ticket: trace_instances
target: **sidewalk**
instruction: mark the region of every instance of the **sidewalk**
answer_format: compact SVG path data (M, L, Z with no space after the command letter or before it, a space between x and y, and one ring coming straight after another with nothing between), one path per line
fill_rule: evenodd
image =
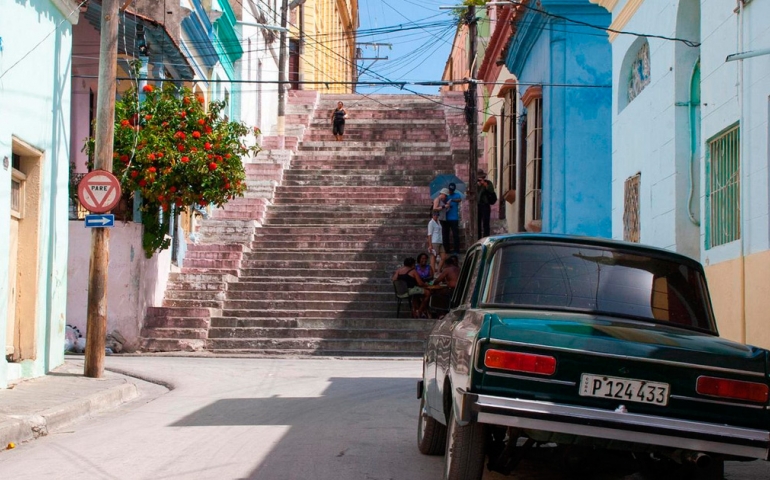
M139 396L137 385L140 381L126 376L106 371L102 379L87 378L83 376L82 361L67 359L65 364L43 377L23 381L8 389L0 390L0 451L5 449L11 442L16 444L37 438L87 416L112 409Z

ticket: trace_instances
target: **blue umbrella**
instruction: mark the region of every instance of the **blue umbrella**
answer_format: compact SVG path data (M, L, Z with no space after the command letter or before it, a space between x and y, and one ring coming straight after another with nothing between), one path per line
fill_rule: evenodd
M466 184L454 174L441 174L434 177L430 184L430 198L435 199L439 194L441 189L448 188L449 183L455 183L457 191L458 191L464 194L466 190Z

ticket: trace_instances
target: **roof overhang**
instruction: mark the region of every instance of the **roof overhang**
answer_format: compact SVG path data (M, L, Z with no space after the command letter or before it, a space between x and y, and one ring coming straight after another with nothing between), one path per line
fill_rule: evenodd
M136 27L140 25L144 27L145 38L148 49L150 64L168 66L167 71L177 73L171 78L191 81L194 77L194 71L177 43L162 24L148 17L133 12L129 10L119 13L118 52L124 52L129 56L139 59L139 52L136 46ZM91 25L99 31L101 27L102 6L100 2L90 1L84 15Z

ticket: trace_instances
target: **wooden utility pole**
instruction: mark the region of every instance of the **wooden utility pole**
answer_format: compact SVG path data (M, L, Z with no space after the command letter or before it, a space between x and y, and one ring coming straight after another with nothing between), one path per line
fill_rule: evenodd
M278 77L278 117L277 121L278 147L281 150L285 148L285 94L287 77L286 72L287 54L286 56L287 44L287 30L288 0L282 0L280 15L281 26L279 46Z
M115 104L119 0L102 0L102 8L97 108L95 142L94 168L112 172L112 165L114 134L114 116ZM109 229L101 227L92 228L92 235L88 289L87 328L84 375L93 378L99 378L103 375L104 367L107 309L107 287L109 256Z
M477 22L475 5L470 5L467 12L466 21L469 31L469 57L468 61L470 78L466 95L466 119L468 124L469 140L469 184L467 190L470 229L468 237L473 241L477 240L478 218L477 172L478 168L478 117L476 71L477 39Z

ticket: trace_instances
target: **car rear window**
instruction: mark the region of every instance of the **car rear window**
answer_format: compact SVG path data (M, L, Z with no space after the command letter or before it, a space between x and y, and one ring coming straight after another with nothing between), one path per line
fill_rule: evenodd
M534 244L512 244L498 249L494 255L483 303L570 311L574 310L644 319L713 331L711 315L704 279L700 271L679 262L611 249L570 245Z

